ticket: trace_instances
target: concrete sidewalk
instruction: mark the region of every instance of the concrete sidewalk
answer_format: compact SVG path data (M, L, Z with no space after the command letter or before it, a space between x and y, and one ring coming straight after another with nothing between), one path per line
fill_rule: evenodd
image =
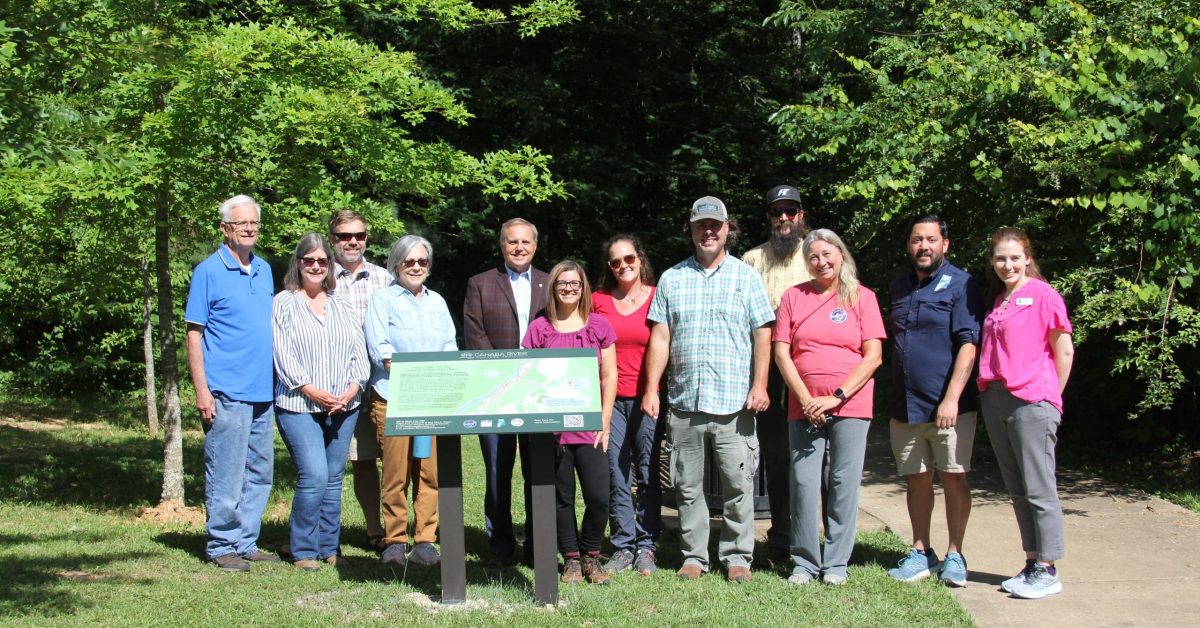
M963 548L970 574L968 587L954 589L957 598L979 626L1026 626L1050 623L1073 627L1112 626L1192 626L1200 624L1200 515L1163 500L1060 468L1059 488L1065 514L1066 558L1058 563L1064 592L1041 600L1023 600L1009 597L998 585L1023 567L1023 554L1012 508L984 435L975 443L971 474L973 508ZM882 524L907 541L911 541L903 479L897 476L888 441L887 423L877 422L871 427L860 501L860 527L867 528ZM947 540L942 497L939 490L933 518L932 544L940 557L944 554Z

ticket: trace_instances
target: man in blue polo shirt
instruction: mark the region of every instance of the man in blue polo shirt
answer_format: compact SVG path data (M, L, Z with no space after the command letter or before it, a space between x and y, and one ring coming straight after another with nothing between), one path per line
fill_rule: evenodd
M186 310L188 363L196 393L196 403L205 431L206 556L222 571L249 571L251 562L278 562L280 558L257 547L259 531L273 481L273 374L271 320L273 281L270 266L251 252L258 238L261 209L249 196L239 195L225 201L219 208L224 245L197 266L193 273Z
M926 215L911 223L906 247L913 268L890 283L889 335L893 340L893 418L890 424L891 444L899 472L907 481L907 505L914 536L911 550L888 575L898 580L913 581L929 576L939 563L929 540L934 501L933 470L938 470L944 490L949 541L946 558L940 569L940 580L953 586L965 586L968 571L961 550L971 506L970 489L967 480L977 415L977 392L971 383L982 321L982 302L978 285L969 274L944 260L949 246L946 223L935 215Z

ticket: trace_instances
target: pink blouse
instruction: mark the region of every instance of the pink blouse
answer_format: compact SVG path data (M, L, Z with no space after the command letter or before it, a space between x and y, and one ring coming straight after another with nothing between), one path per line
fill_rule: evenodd
M1062 412L1062 400L1059 381L1050 342L1050 332L1057 329L1071 334L1072 328L1063 299L1055 289L1043 280L1031 279L1012 294L1006 308L1001 309L1003 295L997 295L993 308L984 321L977 384L982 392L991 381L1000 381L1016 397L1032 404L1044 400Z

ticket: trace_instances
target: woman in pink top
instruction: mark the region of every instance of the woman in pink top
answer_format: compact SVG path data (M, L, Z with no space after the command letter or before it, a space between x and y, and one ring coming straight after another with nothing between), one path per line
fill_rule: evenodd
M1063 299L1041 276L1027 235L1018 228L1002 228L992 236L988 258L994 272L989 278L997 295L984 323L980 351L978 386L981 391L981 407L990 440L1015 512L1027 564L1017 575L1003 582L1001 588L1017 597L1035 599L1061 592L1062 586L1053 563L1064 555L1063 516L1055 479L1057 430L1062 414L1062 392L1068 380L1073 360L1072 330Z
M645 387L642 365L651 330L646 317L655 291L653 272L640 242L634 235L619 234L610 239L603 248L605 264L592 300L592 311L605 317L616 331L617 393L612 415L610 446L608 452L610 472L610 541L615 550L605 568L611 572L632 568L643 576L656 571L656 543L660 529L661 490L656 465L656 445L660 440L662 422L645 416L639 403ZM635 504L632 487L636 484Z
M794 566L788 583L805 584L819 575L826 584L845 584L847 568L854 544L859 490L863 468L868 428L873 414L873 374L881 363L884 325L875 294L858 282L855 263L843 241L829 229L816 229L805 238L802 249L813 280L789 288L781 299L773 335L775 360L790 391L788 402L792 520L790 549ZM823 556L820 542L823 462L829 451L828 492L825 498L825 542Z
M565 432L557 434L556 479L556 520L559 551L564 555L563 583L578 583L586 579L595 584L609 584L609 574L598 561L609 509L609 470L607 454L611 417L617 387L616 334L608 321L602 316L591 313L591 291L582 268L573 260L565 260L556 265L549 274L546 314L530 323L522 344L527 348L596 348L600 371L602 406L602 430L598 432ZM585 510L581 528L577 527L575 512L575 474L582 488Z

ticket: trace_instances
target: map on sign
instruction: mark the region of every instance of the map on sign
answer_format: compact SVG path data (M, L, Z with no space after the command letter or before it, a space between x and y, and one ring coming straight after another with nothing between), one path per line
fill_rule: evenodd
M592 349L537 349L393 354L385 435L557 432L598 430L601 426L599 372L596 352Z

